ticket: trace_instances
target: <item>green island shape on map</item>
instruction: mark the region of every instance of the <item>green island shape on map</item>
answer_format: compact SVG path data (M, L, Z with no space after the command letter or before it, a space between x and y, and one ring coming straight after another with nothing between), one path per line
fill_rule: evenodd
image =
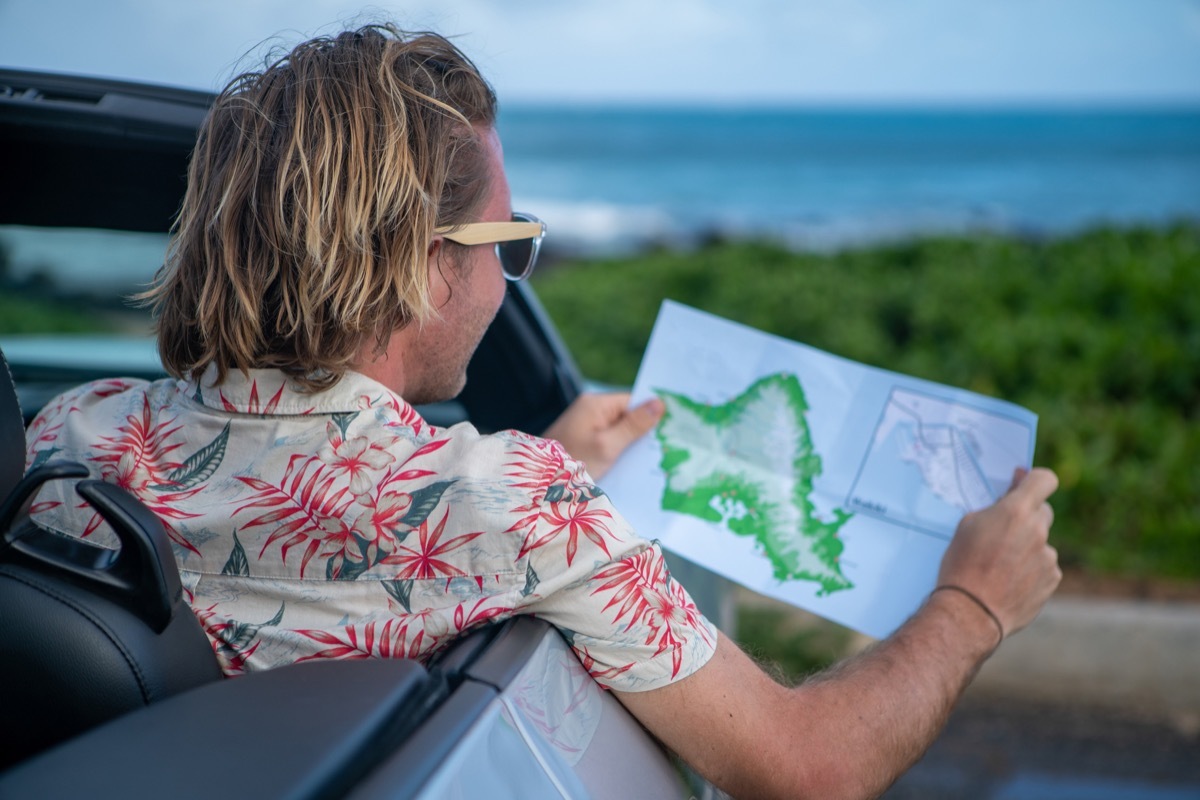
M776 580L809 580L819 584L818 596L854 587L841 570L838 562L844 546L836 533L853 514L835 508L833 522L819 520L810 497L814 480L822 472L821 458L814 449L806 418L808 404L799 380L792 374L776 373L757 380L739 396L721 405L707 405L665 390L655 390L667 408L655 432L662 447L661 467L667 477L661 508L726 526L734 535L753 537L773 566Z

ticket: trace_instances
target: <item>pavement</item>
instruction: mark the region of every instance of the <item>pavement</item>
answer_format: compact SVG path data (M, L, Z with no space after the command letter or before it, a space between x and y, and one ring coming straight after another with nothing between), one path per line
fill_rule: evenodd
M1018 696L1026 699L1129 710L1143 715L1168 719L1183 732L1200 733L1200 603L1102 599L1060 595L1051 599L1039 617L1027 628L1007 640L982 668L970 690L975 693Z
M1033 702L1108 709L1166 721L1185 735L1200 736L1200 602L1099 598L1060 594L1051 599L1033 624L1007 639L981 669L967 693L988 698L1012 697ZM833 624L807 613L736 586L731 593L734 603L787 609L793 623L801 627ZM848 649L851 653L870 645L871 638L855 634Z
M987 698L971 692L954 709L943 731L915 766L906 772L883 797L887 800L1130 800L1200 800L1200 762L1197 737L1184 735L1167 724L1117 710L1028 701L1008 696Z
M921 759L884 795L884 800L932 800L970 798L981 800L1200 800L1200 603L1065 596L1054 597L1033 624L1006 641L983 667L941 734Z
M1200 611L1194 591L1189 600L1144 600L1058 594L1031 625L1008 639L981 669L937 739L921 759L882 796L892 800L1200 800ZM828 627L834 624L741 588L734 589L732 603L786 610L787 627ZM871 638L855 634L848 645L847 655L871 644Z

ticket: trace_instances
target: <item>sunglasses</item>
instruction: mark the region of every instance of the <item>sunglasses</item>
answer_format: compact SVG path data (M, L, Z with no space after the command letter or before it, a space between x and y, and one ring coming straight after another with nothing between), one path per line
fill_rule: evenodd
M448 240L463 245L495 244L497 256L500 261L505 278L511 281L520 281L528 277L533 271L546 229L544 222L529 214L514 211L510 222L485 222L439 227L434 232Z

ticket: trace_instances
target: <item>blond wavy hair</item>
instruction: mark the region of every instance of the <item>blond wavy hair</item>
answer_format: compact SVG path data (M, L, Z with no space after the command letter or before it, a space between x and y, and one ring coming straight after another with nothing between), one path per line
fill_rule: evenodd
M406 34L389 25L373 25L305 42L262 70L236 76L219 94L202 128L190 163L187 189L164 266L142 298L154 307L161 358L170 374L197 378L212 364L222 382L230 369L278 368L309 392L324 390L338 381L371 336L381 349L392 332L434 314L429 297L427 255L435 227L472 221L486 197L490 185L486 149L479 132L495 125L496 95L469 59L445 38L430 33Z

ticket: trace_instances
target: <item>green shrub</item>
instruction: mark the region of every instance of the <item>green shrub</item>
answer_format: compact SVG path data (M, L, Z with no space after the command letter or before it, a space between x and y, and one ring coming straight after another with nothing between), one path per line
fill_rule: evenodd
M28 297L15 294L11 296L0 296L0 334L77 333L86 333L111 330L114 326L99 314L84 308L80 304Z

